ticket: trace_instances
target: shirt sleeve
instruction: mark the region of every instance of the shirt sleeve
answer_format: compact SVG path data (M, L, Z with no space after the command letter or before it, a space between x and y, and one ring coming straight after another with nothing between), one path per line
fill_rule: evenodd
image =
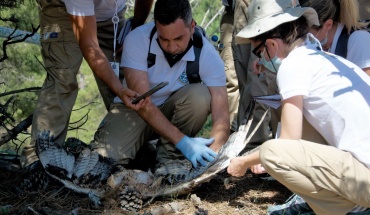
M370 67L370 50L369 52L370 44L370 33L364 30L359 30L352 33L349 38L348 41L347 60L351 61L352 62L361 68L366 68Z
M310 88L311 83L310 66L308 65L297 65L296 61L297 62L302 62L298 58L303 57L299 55L294 56L294 55L289 58L283 60L278 72L277 77L277 82L281 96L283 100L290 98L294 96L301 95L305 97L308 96Z
M121 67L126 67L134 69L143 71L147 71L148 67L147 63L147 59L149 48L149 38L145 37L146 34L143 32L141 27L139 27L130 32L127 36L124 41L123 51L121 61Z
M94 8L94 1L90 0L76 0L78 1L72 0L63 0L66 6L67 12L72 15L81 16L91 16L95 15Z
M200 61L199 67L199 71L200 77L203 83L207 86L226 86L226 77L225 72L224 63L219 54L212 45L208 41L203 38L203 47L201 52L199 61Z

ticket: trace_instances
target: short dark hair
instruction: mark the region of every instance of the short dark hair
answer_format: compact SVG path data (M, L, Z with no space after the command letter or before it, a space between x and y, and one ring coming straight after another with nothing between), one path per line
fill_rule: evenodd
M154 20L158 22L163 25L167 25L172 23L176 21L178 18L182 19L187 26L191 24L192 18L192 13L190 4L188 0L157 0L155 4L154 13Z
M257 36L253 38L250 39L258 41L264 41L270 38L279 38L283 40L283 42L288 43L286 44L291 44L297 40L298 39L303 38L308 34L309 30L308 24L306 18L303 16L295 20L290 22L284 23L267 32Z

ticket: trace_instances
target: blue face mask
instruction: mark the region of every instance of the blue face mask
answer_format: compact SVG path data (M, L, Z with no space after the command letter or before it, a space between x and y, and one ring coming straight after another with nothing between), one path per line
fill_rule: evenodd
M328 32L327 30L325 37L321 42L320 40L321 46L325 46L327 44L328 40ZM317 36L320 32L322 29L322 28L316 33L315 37L317 37Z
M266 69L270 70L269 71L277 73L282 62L277 56L276 54L275 57L274 57L269 61L267 61L264 55L264 50L261 54L261 61L260 61ZM266 51L266 48L265 49Z

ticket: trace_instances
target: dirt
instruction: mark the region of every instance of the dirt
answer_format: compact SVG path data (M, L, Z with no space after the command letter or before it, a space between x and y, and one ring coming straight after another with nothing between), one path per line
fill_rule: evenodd
M28 175L24 173L8 171L0 168L0 214L90 214L152 214L157 211L157 214L164 214L223 215L254 214L252 215L266 214L267 207L271 205L283 203L292 193L277 181L263 180L250 173L240 178L233 178L225 173L221 173L214 179L202 185L188 194L181 196L159 197L154 199L140 211L136 213L125 213L119 208L118 201L114 199L105 199L101 208L95 208L91 205L87 196L77 194L52 181L48 185L45 189L37 191L25 192L17 192L17 189Z

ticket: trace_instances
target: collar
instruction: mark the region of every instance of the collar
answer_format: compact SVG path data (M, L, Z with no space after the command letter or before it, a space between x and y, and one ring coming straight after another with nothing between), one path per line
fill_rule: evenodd
M157 33L155 33L152 40L150 50L150 52L156 55L161 57L166 58L162 50L157 41L158 37L157 38ZM191 45L191 46L181 59L178 61L194 61L195 59L195 57L193 45Z

